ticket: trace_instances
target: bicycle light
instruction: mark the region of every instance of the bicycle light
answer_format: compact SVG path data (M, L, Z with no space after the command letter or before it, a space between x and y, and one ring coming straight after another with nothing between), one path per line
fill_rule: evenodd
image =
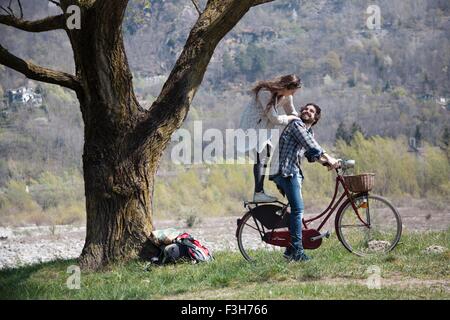
M354 167L355 165L355 160L346 160L342 161L342 168L345 169L349 169Z

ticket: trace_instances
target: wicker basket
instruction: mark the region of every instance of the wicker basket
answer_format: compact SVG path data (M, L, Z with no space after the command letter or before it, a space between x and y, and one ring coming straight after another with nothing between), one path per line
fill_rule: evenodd
M375 175L374 173L363 173L365 174L354 175L344 176L344 181L350 191L354 193L366 192L371 191L374 185L374 181Z

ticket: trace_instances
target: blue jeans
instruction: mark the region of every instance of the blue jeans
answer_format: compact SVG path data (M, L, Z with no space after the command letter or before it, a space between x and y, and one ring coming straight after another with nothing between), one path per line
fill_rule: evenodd
M302 182L303 178L302 178L301 174L295 174L291 177L283 177L280 175L275 177L273 180L285 193L288 199L291 209L290 218L290 222L291 250L293 250L293 253L298 253L303 251L302 238L302 218L304 210L304 205L301 190Z

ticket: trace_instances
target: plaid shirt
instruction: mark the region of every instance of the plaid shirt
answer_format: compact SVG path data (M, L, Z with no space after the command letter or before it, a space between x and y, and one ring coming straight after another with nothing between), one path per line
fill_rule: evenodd
M295 120L290 122L281 135L278 146L279 154L278 152L279 159L278 164L275 164L278 169L270 178L272 180L276 176L281 174L284 177L292 176L299 173L301 174L300 163L300 158L303 151L305 156L309 162L316 162L325 151L320 146L313 137L313 133L311 129L308 130L305 125L301 120Z

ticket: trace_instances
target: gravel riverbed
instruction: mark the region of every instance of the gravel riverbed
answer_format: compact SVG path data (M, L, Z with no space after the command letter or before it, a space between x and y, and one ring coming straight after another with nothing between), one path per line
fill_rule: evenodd
M85 238L85 227L75 226L29 226L27 227L0 227L0 269L9 268L61 259L70 259L77 258L82 250ZM226 250L234 251L238 250L235 234L237 217L218 217L214 218L203 218L192 227L188 228L183 220L155 220L155 229L175 228L181 232L188 232L198 239L214 252ZM405 230L425 231L430 230L446 230L450 225L450 212L442 211L426 211L413 208L400 208L399 211L402 217ZM324 228L333 232L333 219L331 219Z

